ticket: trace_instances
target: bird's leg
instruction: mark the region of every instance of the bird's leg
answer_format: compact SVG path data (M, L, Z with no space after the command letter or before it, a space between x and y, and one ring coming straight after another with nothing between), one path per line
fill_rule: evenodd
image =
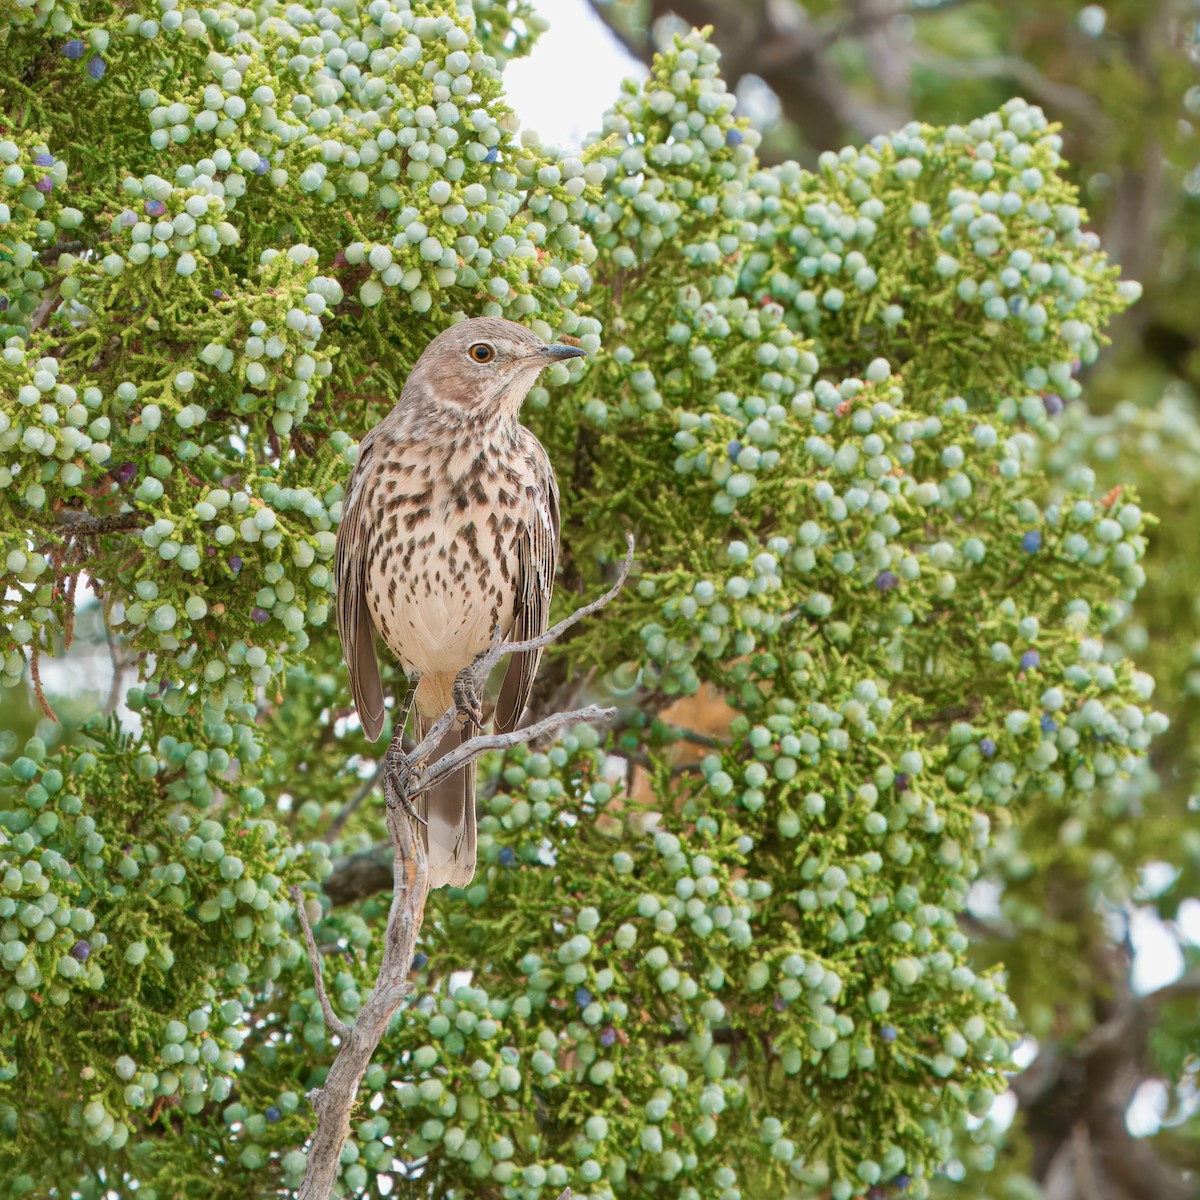
M402 736L408 723L409 717L412 711L420 681L420 674L415 674L406 681L406 692L394 715L395 727L398 735Z
M491 661L491 649L478 654L469 666L465 667L458 673L452 692L452 697L459 715L465 716L477 726L483 726L482 700L480 694L480 688ZM495 640L492 648L499 644L498 639L502 636L498 625L495 630Z
M384 768L387 780L392 786L399 803L407 815L413 820L423 825L425 821L415 809L410 799L410 795L416 779L416 772L414 764L403 748L403 727L401 726L395 733L384 757Z
M452 697L458 713L466 717L477 726L483 726L482 706L477 675L477 661L460 671L453 686Z

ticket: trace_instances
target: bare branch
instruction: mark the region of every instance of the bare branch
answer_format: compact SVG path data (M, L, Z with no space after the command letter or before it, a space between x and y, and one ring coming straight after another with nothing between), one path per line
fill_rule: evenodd
M648 63L652 57L655 49L652 39L647 35L639 36L632 30L627 28L613 17L615 7L600 0L589 0L593 12L607 28L609 32L634 60Z
M334 906L349 904L392 887L392 874L388 843L380 842L365 850L339 860L332 871L321 883L322 890Z
M108 716L115 712L122 698L122 686L128 664L119 641L109 627L106 619L102 626L112 665L113 672L108 695L103 709L104 715Z
M76 240L63 240L46 250L39 253L38 260L40 265L47 266L56 264L62 255L75 253L86 248L84 242Z
M1101 129L1107 125L1106 118L1092 96L1082 89L1050 79L1029 62L1016 56L959 59L924 48L914 47L911 52L914 61L949 78L966 79L993 78L1011 78L1034 98L1063 114L1070 114L1076 124L1083 123L1091 130Z
M615 720L617 709L591 705L581 709L551 715L531 726L504 734L480 735L469 739L421 772L408 792L409 800L431 789L470 762L493 750L505 750L550 734L569 726L581 723L602 724Z
M1193 969L1172 982L1162 986L1144 995L1139 1002L1142 1007L1155 1006L1175 1000L1200 995L1200 969Z
M322 1087L308 1092L308 1098L317 1116L317 1127L309 1147L305 1177L299 1191L299 1200L328 1200L334 1185L359 1086L374 1052L386 1032L393 1013L412 989L408 981L428 890L428 870L423 844L405 810L406 806L395 773L389 770L384 779L387 825L393 849L393 897L385 933L385 944L376 983L343 1042Z
M144 516L136 512L128 512L106 517L97 517L90 514L69 510L60 510L55 514L58 526L65 529L83 534L96 535L128 531L142 526L146 523Z
M307 914L303 896L299 886L291 886L290 893L295 904L307 947L309 961L313 972L316 989L326 1024L330 1031L343 1040L349 1035L349 1028L334 1012L326 993L320 956Z
M31 332L35 332L42 328L56 309L60 301L59 283L57 282L50 287L45 296L32 316L30 326Z
M578 609L540 635L526 640L504 643L494 646L482 656L478 664L481 673L486 673L505 655L543 648L558 640L564 632L586 617L592 615L607 606L619 593L627 581L633 563L635 544L633 534L626 534L627 550L618 578L608 592Z

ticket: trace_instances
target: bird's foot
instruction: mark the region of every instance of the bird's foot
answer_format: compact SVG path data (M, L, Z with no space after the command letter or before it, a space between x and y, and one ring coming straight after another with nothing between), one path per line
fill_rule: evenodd
M390 788L385 789L390 802L393 798L410 818L423 825L427 823L417 812L410 799L417 781L417 771L411 758L394 742L385 754L384 766Z
M474 672L474 664L459 673L454 684L452 695L458 713L467 717L476 725L483 726L482 702Z

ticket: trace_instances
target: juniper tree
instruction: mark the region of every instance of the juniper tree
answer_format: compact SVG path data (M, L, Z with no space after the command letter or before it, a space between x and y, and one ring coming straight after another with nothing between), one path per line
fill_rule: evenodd
M90 588L138 668L124 727L114 716L9 742L2 774L2 1171L13 1194L268 1196L298 1185L313 1119L303 1100L334 1056L287 893L305 883L335 1009L351 1022L375 973L387 903L372 851L383 832L370 749L352 719L330 607L332 540L357 439L386 409L428 337L462 315L501 314L586 348L586 366L552 368L525 408L563 485L562 610L602 590L635 532L635 580L621 598L547 657L535 710L585 689L617 699L619 725L483 761L477 879L430 898L413 1002L396 1018L366 1078L339 1185L348 1196L404 1186L438 1195L593 1197L923 1194L969 1117L987 1113L1020 1026L1002 968L977 962L958 919L979 873L1028 877L1043 837L1069 819L1106 828L1135 801L1151 737L1167 724L1113 636L1141 583L1146 520L1133 493L1098 488L1086 437L1061 439L1060 398L1079 395L1076 365L1097 355L1104 323L1138 294L1106 261L1063 174L1060 134L1022 100L964 126L917 126L822 159L816 171L762 166L703 35L682 37L622 92L585 148L541 146L503 103L502 66L533 30L521 6L442 2L181 8L169 4L117 13L87 5L12 8L0 84L0 288L8 301L0 374L6 685L40 688L38 663L70 641L77 588ZM678 768L671 704L704 686L724 696L736 715L694 771ZM633 803L621 760L651 782L653 804Z

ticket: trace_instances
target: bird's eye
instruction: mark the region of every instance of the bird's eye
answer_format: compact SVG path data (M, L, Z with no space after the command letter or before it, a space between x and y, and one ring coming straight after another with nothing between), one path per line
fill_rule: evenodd
M471 346L468 352L470 357L477 363L486 363L492 360L495 356L495 351L493 347L485 343L478 343Z

